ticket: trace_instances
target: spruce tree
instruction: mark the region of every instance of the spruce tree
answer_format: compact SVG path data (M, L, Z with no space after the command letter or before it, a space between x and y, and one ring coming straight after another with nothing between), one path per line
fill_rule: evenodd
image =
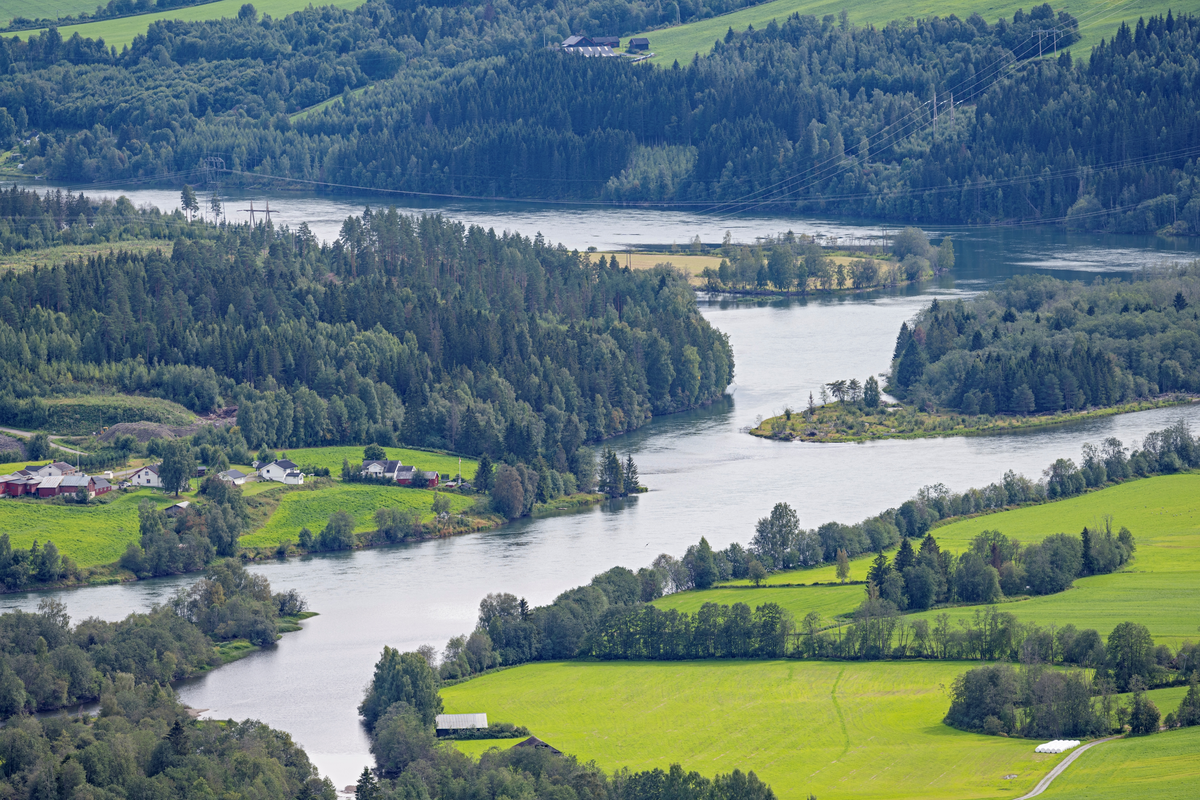
M624 465L623 474L623 483L625 493L637 493L639 485L639 475L637 467L630 454L628 454Z
M893 561L893 569L901 573L906 569L915 565L916 559L912 547L910 539L906 537L902 541Z
M490 492L493 485L493 466L490 458L488 454L484 453L479 460L474 480L475 487L478 491L485 492Z

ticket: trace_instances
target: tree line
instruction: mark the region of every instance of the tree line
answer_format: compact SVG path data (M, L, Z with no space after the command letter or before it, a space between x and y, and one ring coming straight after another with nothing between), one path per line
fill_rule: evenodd
M752 542L715 551L704 537L679 559L664 553L637 572L618 566L536 608L510 593L489 594L482 602L475 631L453 639L441 655L439 675L452 680L504 665L582 657L614 658L795 657L866 659L912 658L975 659L1019 658L1028 650L1047 663L1077 663L1095 667L1103 660L1094 651L1103 644L1097 631L1072 632L1068 643L1054 631L1022 624L993 605L1005 596L1062 592L1078 577L1112 572L1128 562L1137 546L1132 533L1104 520L1101 527L1084 529L1077 537L1059 533L1025 546L996 531L983 531L960 556L943 550L929 531L935 521L963 515L1045 502L1063 494L1053 487L1063 474L1076 494L1086 488L1200 464L1200 442L1182 424L1148 434L1142 448L1131 453L1115 438L1106 443L1113 470L1090 460L1098 450L1085 444L1085 468L1060 458L1039 482L1008 472L1002 482L956 494L939 485L923 488L915 498L857 524L831 523L805 530L790 505L780 502L756 524ZM744 578L760 582L771 572L833 563L842 582L850 576L850 558L876 552L865 579L867 596L851 617L827 619L815 612L798 621L775 604L726 606L711 601L694 614L656 608L650 602L672 592L709 588L719 581ZM939 604L987 604L986 608L954 624L946 611L933 618L905 620L903 612L929 609ZM1154 656L1170 669L1191 673L1194 655L1186 646L1173 655L1165 647ZM890 561L882 551L895 547L897 552ZM1146 681L1167 679L1146 673Z
M1188 689L1178 708L1163 718L1155 703L1143 694L1148 686L1138 673L1130 674L1121 691L1130 693L1124 704L1114 694L1113 670L1099 672L1091 679L1085 670L1053 670L1042 664L998 664L974 668L956 677L951 689L952 703L944 721L954 727L994 735L1019 735L1038 738L1105 735L1127 729L1136 736L1157 733L1161 725L1167 728L1200 726L1200 687L1195 670L1191 674ZM1146 645L1152 643L1145 629L1132 623L1123 623L1109 636L1108 663L1124 667L1123 660L1134 659L1148 660Z
M267 579L249 574L236 561L226 560L213 564L202 580L180 591L168 602L144 614L132 614L122 621L110 623L93 617L72 626L62 603L52 599L42 600L36 613L16 611L0 615L0 717L8 718L38 711L48 711L100 699L104 716L115 685L146 685L162 687L173 681L200 673L222 663L213 644L242 638L263 646L276 641L279 617L305 611L304 599L293 592L272 595Z
M477 761L452 748L438 745L434 719L443 709L438 690L440 679L424 655L385 647L359 709L369 734L371 751L376 763L375 774L365 768L356 786L358 800L387 800L425 796L434 800L457 800L500 793L506 796L576 796L581 793L606 800L773 800L775 793L752 772L743 773L739 770L709 778L682 769L679 765L638 772L624 771L608 776L592 763L580 764L574 757L544 748L520 747L485 753Z
M897 339L888 390L918 408L951 408L969 415L1036 414L1111 406L1141 398L1200 389L1200 266L1194 265L1139 273L1133 281L1103 280L1090 284L1062 281L1042 276L1020 276L969 302L933 303L910 323L903 323Z

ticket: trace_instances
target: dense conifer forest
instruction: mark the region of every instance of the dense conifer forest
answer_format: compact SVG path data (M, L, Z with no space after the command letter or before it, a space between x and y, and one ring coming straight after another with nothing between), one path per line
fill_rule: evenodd
M1065 282L1044 276L1020 276L968 303L934 303L909 324L903 323L896 345L890 387L902 399L924 408L956 408L968 414L1032 414L1112 405L1162 393L1200 391L1200 268L1194 265L1141 275L1134 281Z
M0 46L0 139L23 142L24 171L66 181L153 179L177 184L193 179L206 156L222 157L233 181L291 178L310 188L359 187L459 195L716 205L728 210L766 207L940 222L1061 221L1093 230L1200 232L1200 195L1196 194L1197 71L1200 24L1191 16L1154 17L1119 29L1090 54L1046 53L1049 28L1059 49L1078 38L1076 20L1045 5L1004 20L933 18L875 28L795 16L759 31L729 32L706 57L675 68L646 68L615 59L582 59L543 49L543 34L580 26L595 31L647 22L641 4L593 4L566 22L549 6L435 6L372 1L353 11L311 8L279 20L248 14L237 20L156 23L122 53L76 37L64 42L56 31ZM342 100L300 117L293 113L339 95Z
M635 272L533 239L463 226L432 215L418 218L371 211L347 220L337 243L320 246L303 226L298 233L192 223L195 239L178 238L171 254L115 254L0 278L0 417L7 424L37 428L45 424L47 397L85 393L137 393L171 399L201 414L236 404L240 433L249 448L376 443L442 447L574 471L580 445L641 426L653 415L691 408L720 398L734 373L728 340L701 317L685 277L666 268Z

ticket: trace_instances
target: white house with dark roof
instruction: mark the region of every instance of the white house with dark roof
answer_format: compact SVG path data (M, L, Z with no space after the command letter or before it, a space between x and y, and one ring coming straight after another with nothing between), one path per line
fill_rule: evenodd
M259 476L263 479L290 485L303 485L303 475L295 463L287 459L279 459L264 466L259 469Z
M387 478L394 481L397 480L398 471L403 467L402 463L398 460L365 460L362 464L362 474L376 478Z
M159 474L160 464L156 464L143 467L130 476L128 480L133 486L138 487L162 488L162 483Z
M218 479L231 485L243 485L247 478L246 474L235 468L232 468L218 474Z

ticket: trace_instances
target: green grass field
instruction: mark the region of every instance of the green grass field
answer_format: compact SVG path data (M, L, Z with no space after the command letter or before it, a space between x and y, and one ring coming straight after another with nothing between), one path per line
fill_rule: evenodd
M950 798L1015 797L1031 788L1060 757L1034 754L1034 742L958 732L940 723L949 703L944 687L972 664L953 662L874 663L697 661L693 662L577 662L533 664L485 676L442 690L446 713L486 712L491 720L524 725L540 738L584 761L594 759L604 770L665 768L674 761L708 776L737 768L755 771L784 800L814 794L822 800L841 798Z
M82 12L93 13L98 5L105 4L99 0L56 0L48 4L39 0L0 0L0 24L6 25L13 19L19 17L30 19L68 16L72 16Z
M236 17L245 0L222 0L218 2L111 20L104 20L61 27L59 31L65 40L76 33L85 38L102 38L106 45L120 47L132 43L137 35L145 34L151 23L161 20L174 20L197 21ZM277 19L312 5L354 8L362 4L363 0L320 0L315 3L311 0L257 0L253 4L260 15L267 14ZM21 0L0 0L0 10L5 10L8 3ZM17 34L22 38L39 31L26 31ZM41 12L37 16L43 16L51 12ZM93 2L89 8L94 9L97 3ZM49 9L53 12L57 8L52 5Z
M1137 540L1137 554L1127 571L1076 580L1074 588L1060 594L1002 604L1002 611L1014 613L1021 621L1095 628L1104 636L1121 621L1134 620L1147 624L1157 641L1176 647L1187 639L1196 640L1200 606L1200 474L1191 473L1134 481L1063 501L960 520L932 530L942 548L958 553L982 530L994 529L1028 544L1058 532L1078 533L1085 525L1098 525L1105 514L1112 514L1115 527L1128 526ZM790 610L798 620L812 609L828 616L853 609L863 597L862 587L768 587L772 584L836 581L834 566L772 574L761 589L749 588L748 580L728 583L744 588L681 593L659 601L663 608L696 609L704 602L745 602L752 607L771 600ZM862 580L871 559L860 558L851 563L851 577ZM977 606L943 610L956 620L974 615ZM931 619L944 611L936 610L919 615Z
M851 613L862 603L865 588L861 585L806 587L801 589L789 588L740 588L676 593L654 601L654 605L665 610L674 609L682 612L695 613L706 601L726 605L744 603L753 609L765 603L773 602L792 612L797 622L810 612L815 611L827 618Z
M244 547L274 547L284 541L297 541L300 529L307 526L315 535L324 527L333 513L340 510L350 513L356 520L356 533L374 530L373 513L380 508L410 508L419 511L425 521L433 518L431 507L435 493L427 490L375 485L337 483L330 487L317 490L288 490L283 496L277 508L262 528L241 537L240 542ZM450 493L452 514L472 507L472 499Z
M477 760L484 753L493 748L501 750L507 750L521 742L524 738L512 738L510 739L476 740L462 741L450 741L445 744L452 747Z
M716 39L723 38L730 26L736 31L743 31L751 24L757 29L764 28L773 18L782 21L794 13L817 16L836 15L844 8L849 12L851 22L860 25L871 24L881 26L892 20L954 14L964 20L977 11L992 25L1001 15L1010 21L1017 8L1027 10L1037 4L1017 1L965 0L961 2L938 2L928 0L915 4L893 0L860 3L855 0L773 0L773 1L725 15L672 28L645 32L656 55L652 62L668 67L676 60L685 65L698 53L702 56L710 51ZM1076 53L1085 54L1102 38L1111 37L1122 20L1135 21L1138 17L1165 13L1170 7L1175 13L1200 11L1200 0L1183 0L1182 4L1161 0L1061 0L1052 4L1056 11L1064 9L1079 19L1082 39L1074 48Z
M128 544L140 540L137 507L142 499L148 498L161 508L175 503L176 499L153 490L143 489L117 497L113 501L86 506L62 505L6 499L0 501L0 533L7 533L13 546L27 548L36 540L44 544L48 540L52 540L62 554L68 556L81 567L90 567L114 562L123 554Z
M346 446L339 447L303 448L283 451L279 451L281 457L284 452L287 458L302 466L309 465L328 468L336 479L340 475L344 460L354 463L361 463L363 459L363 446ZM426 471L436 471L442 474L456 475L459 470L459 457L434 451L418 450L391 447L385 449L389 459L398 460L405 465L414 465ZM478 464L476 460L462 457L461 461L464 477L469 480L473 478Z
M1059 777L1042 796L1049 800L1192 800L1200 793L1200 726L1161 733L1153 736L1123 739L1102 744L1086 752Z

